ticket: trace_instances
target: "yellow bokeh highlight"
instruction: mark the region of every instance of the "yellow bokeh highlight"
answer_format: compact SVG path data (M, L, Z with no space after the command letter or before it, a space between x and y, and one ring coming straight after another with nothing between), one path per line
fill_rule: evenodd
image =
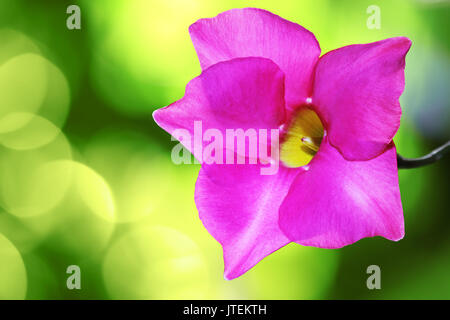
M22 258L19 252L16 248L4 235L0 233L0 300L5 300L10 299L14 300L25 299L27 288L27 276L25 266Z
M114 299L200 299L208 297L208 271L204 258L195 242L182 233L174 229L162 226L141 226L128 232L116 241L108 251L103 263L103 279L110 297Z
M42 214L47 212L58 204L64 196L70 184L70 172L63 170L62 171L48 165L48 163L55 160L71 158L71 147L64 135L61 132L52 142L40 148L25 150L14 150L0 147L0 185L0 205L9 213L22 218Z
M72 166L76 190L80 195L83 201L92 212L109 221L114 221L115 217L115 205L113 196L109 186L99 174L87 166L81 163L68 161L65 161L60 164Z
M10 214L6 212L0 211L0 233L2 233L12 242L13 242L19 251L24 254L28 254L34 250L42 243L54 227L56 222L54 216L47 214L43 215L25 216L24 218Z
M131 131L112 130L106 130L93 137L85 149L84 155L88 164L102 175L110 187L114 196L116 208L113 221L120 222L131 222L138 221L155 213L159 212L161 206L165 206L170 193L170 185L174 178L171 172L172 163L169 156L165 157L160 153L158 148L146 137Z
M37 45L27 36L21 32L13 29L7 28L2 28L0 31L0 39L3 39L0 43L0 66L8 60L12 58L21 54L27 53L31 53L40 54L40 51Z
M99 174L84 164L70 160L56 160L58 161L48 162L47 166L58 172L70 172L70 184L64 198L51 210L50 214L40 219L44 220L48 217L52 219L52 227L47 233L48 239L55 239L53 243L57 244L55 250L62 253L68 251L86 259L99 259L104 250L109 242L114 230L114 200L108 185ZM33 228L37 228L36 224L33 224Z
M61 128L65 123L69 111L70 95L70 88L66 78L59 68L50 61L42 56L38 47L33 41L21 32L11 29L0 29L0 37L2 41L0 47L0 134L5 131L12 132L13 126L17 130L26 125L30 121L34 119L31 115L40 116L53 123L56 127ZM28 118L22 115L31 114Z
M47 92L37 113L37 115L44 117L51 122L57 127L61 129L65 124L69 113L71 97L70 87L67 79L62 70L49 60L44 58L47 74Z
M26 53L11 58L0 66L0 119L12 112L24 112L35 113L40 107L46 95L47 89L47 77L46 60L40 56L32 53Z
M33 149L38 148L47 144L54 140L61 133L60 129L51 122L44 118L31 113L21 112L13 112L0 119L0 143L11 149L22 150Z

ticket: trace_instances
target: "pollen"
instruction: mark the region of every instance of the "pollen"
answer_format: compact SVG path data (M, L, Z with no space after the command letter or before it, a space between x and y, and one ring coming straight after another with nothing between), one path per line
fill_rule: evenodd
M318 151L324 135L324 129L321 121L317 114L309 107L305 106L300 108L294 115L291 121L287 126L287 130L282 139L280 154L281 160L285 166L294 168L307 165Z

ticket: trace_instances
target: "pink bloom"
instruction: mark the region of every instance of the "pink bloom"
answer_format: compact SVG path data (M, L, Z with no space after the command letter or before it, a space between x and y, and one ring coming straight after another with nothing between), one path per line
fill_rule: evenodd
M180 127L192 132L194 120L201 120L205 128L215 128L221 131L236 128L284 128L281 156L286 158L275 175L260 175L260 164L226 165L203 163L196 183L195 200L202 222L210 233L224 247L225 279L232 279L246 272L266 256L291 242L323 248L339 248L353 243L365 237L381 236L394 241L400 240L404 235L404 222L398 182L396 150L392 140L400 124L401 109L399 99L404 87L405 56L411 45L410 40L403 37L391 38L373 43L347 46L330 52L319 58L321 51L315 36L304 28L264 10L248 8L230 10L210 19L202 19L190 26L190 33L203 70L202 74L188 84L183 98L167 107L155 111L154 120L170 134ZM307 120L300 111L306 108L319 120ZM317 133L296 139L303 129ZM192 152L192 143L181 142ZM285 165L291 163L306 164L308 165ZM313 122L312 129L306 129Z

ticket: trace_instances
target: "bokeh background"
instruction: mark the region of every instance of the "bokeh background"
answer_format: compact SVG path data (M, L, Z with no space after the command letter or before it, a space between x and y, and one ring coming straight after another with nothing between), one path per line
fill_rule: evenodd
M324 52L349 44L369 42L395 36L407 36L414 42L406 62L406 89L401 99L404 112L400 130L395 139L399 153L407 157L421 156L446 141L450 137L449 86L450 74L449 1L403 0L303 0L212 1L208 0L89 0L84 1L0 0L0 299L365 299L450 298L450 261L449 162L447 158L432 166L400 172L400 185L406 223L406 237L396 244L381 238L366 239L340 250L327 250L290 245L270 256L241 278L231 281L224 281L221 248L203 228L194 205L194 185L199 168L195 165L174 165L169 156L175 142L151 120L151 112L182 97L186 83L199 74L200 69L188 32L188 26L199 18L210 17L231 8L250 6L264 8L303 25L315 34ZM366 267L372 264L380 265L382 274L382 289L369 291L366 286ZM66 9L72 3L81 7L81 30L68 30ZM66 268L75 264L81 267L81 290L68 290ZM381 29L367 29L368 5L378 5L381 10Z

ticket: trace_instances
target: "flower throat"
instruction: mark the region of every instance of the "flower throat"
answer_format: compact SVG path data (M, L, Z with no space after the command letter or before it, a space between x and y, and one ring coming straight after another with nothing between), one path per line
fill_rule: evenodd
M280 156L281 160L285 166L293 168L307 165L318 151L324 135L324 129L319 117L313 110L308 107L301 107L293 116L291 121L288 125L287 130L282 141L280 151Z

